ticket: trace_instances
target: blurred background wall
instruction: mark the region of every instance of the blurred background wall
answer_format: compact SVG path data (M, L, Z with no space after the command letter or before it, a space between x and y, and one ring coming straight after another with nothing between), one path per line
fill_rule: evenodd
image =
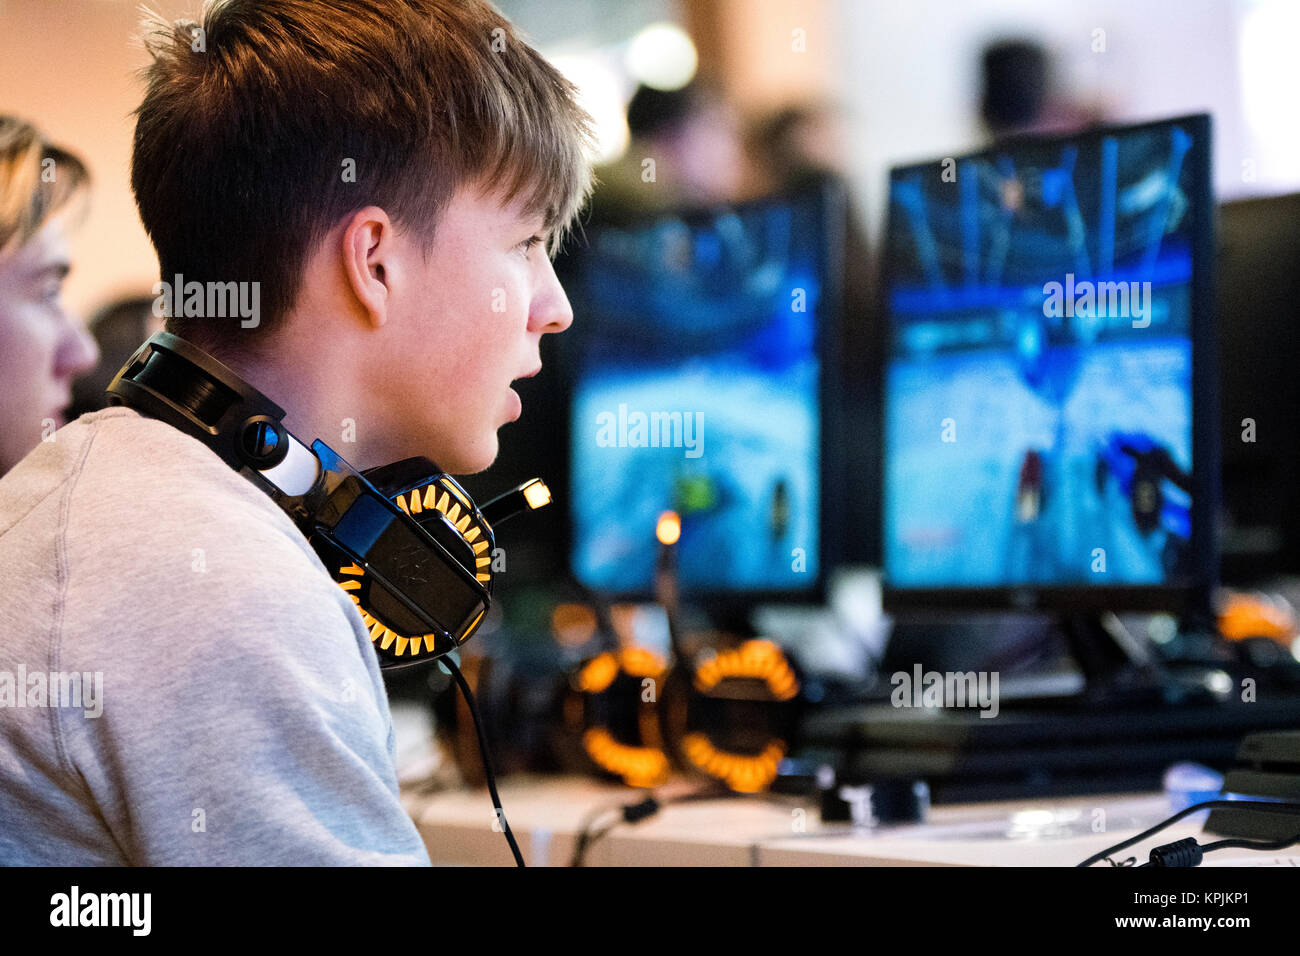
M1286 0L983 0L963 4L946 0L840 0L835 4L847 67L842 76L849 144L848 170L874 220L882 211L886 168L893 163L933 158L964 150L982 141L978 119L979 49L999 36L1024 36L1041 42L1054 55L1056 94L1095 109L1100 118L1118 121L1149 119L1205 110L1215 119L1215 183L1221 198L1300 188L1300 162L1291 92L1300 88L1300 5Z
M157 279L157 260L139 221L129 187L129 165L133 121L131 115L143 93L133 74L148 61L143 49L131 41L139 20L137 3L114 0L0 0L0 112L19 115L37 124L55 142L77 153L88 164L94 184L87 220L73 236L73 268L65 287L65 304L85 316L111 300L148 291ZM159 6L169 13L184 7L163 3Z

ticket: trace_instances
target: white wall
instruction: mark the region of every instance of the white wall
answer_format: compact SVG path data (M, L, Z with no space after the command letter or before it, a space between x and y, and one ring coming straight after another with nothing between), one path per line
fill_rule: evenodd
M148 61L143 49L131 43L139 22L137 4L123 0L0 0L0 113L12 113L35 123L52 141L78 154L87 163L93 180L88 216L72 237L72 270L65 285L64 302L72 311L87 316L117 296L149 294L158 272L157 260L138 217L128 183L134 108L138 106L144 90L133 74ZM189 0L151 0L150 6L173 18L184 15L193 5Z
M1001 34L1027 35L1041 40L1056 54L1061 73L1085 98L1106 103L1108 116L1120 122L1208 110L1216 122L1214 157L1216 188L1221 197L1300 190L1300 152L1267 146L1247 126L1242 98L1239 26L1252 9L1279 4L1300 8L1294 0L836 0L842 25L843 101L848 109L849 169L874 233L884 212L886 171L893 164L950 155L982 145L978 116L978 56L983 43ZM1287 114L1279 96L1263 126L1270 136L1280 124L1296 125L1300 110L1293 99ZM1277 49L1289 48L1291 60L1300 64L1300 36L1289 36ZM1106 52L1092 52L1094 31L1105 30ZM1254 181L1243 179L1243 159L1254 159ZM1280 63L1267 80L1293 66ZM1298 83L1287 94L1300 92Z

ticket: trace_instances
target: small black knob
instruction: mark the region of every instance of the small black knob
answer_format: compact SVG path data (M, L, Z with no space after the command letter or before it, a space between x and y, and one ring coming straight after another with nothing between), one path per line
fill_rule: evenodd
M268 418L255 418L245 423L240 436L239 450L242 458L252 467L263 470L279 464L288 454L288 439L283 427L277 422Z

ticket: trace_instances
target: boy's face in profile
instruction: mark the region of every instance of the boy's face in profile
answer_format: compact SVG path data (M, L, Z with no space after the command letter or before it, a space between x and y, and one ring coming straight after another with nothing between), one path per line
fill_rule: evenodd
M410 274L390 277L389 321L378 331L388 339L380 347L386 359L375 371L385 392L401 397L387 405L390 433L412 441L405 454L427 454L449 473L471 474L489 467L498 453L497 429L521 416L521 401L510 384L541 369L539 345L542 335L564 331L572 322L572 310L547 255L543 217L526 215L518 203L503 205L498 197L467 187L459 190L444 211L426 261L413 237L398 235L406 248L398 260Z
M63 282L69 268L68 248L63 220L57 216L42 227L30 241L18 248L0 250L0 475L7 471L40 442L50 427L62 427L64 412L71 401L72 379L92 368L98 359L97 346L82 324L66 312L60 300Z

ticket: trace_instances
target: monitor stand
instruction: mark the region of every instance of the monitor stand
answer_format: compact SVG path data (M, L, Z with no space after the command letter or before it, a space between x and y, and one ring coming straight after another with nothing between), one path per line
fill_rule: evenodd
M1215 697L1206 678L1216 667L1207 663L1166 661L1150 643L1130 633L1113 612L1060 612L1057 617L1058 627L1071 656L1080 669L1085 683L1080 698L1088 705L1105 704L1138 706L1147 704L1212 703ZM1214 634L1208 607L1187 611L1180 620L1179 633Z
M1132 634L1114 613L1088 610L1071 611L1062 609L1052 612L980 612L948 611L895 616L892 634L880 665L881 676L876 693L889 694L889 679L898 672L911 672L919 663L925 671L997 673L1001 698L1011 704L1046 702L1057 705L1071 701L1088 707L1108 703L1155 704L1186 699L1186 674L1174 674L1153 645L1140 635ZM1184 626L1194 626L1190 617Z
M1112 614L1089 612L1060 613L1057 626L1071 657L1080 670L1084 681L1081 697L1090 704L1123 702L1136 704L1162 701L1169 678L1150 647L1132 636Z

